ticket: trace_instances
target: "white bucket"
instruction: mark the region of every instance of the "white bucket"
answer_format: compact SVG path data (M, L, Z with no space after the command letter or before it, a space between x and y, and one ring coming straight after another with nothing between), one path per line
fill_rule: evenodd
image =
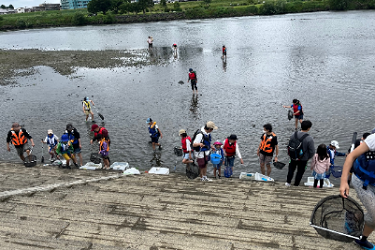
M137 175L141 174L139 170L135 168L130 168L126 169L123 173L125 175Z
M331 183L330 183L329 179L325 178L323 183L323 187L328 188L332 188L335 186ZM308 181L303 184L306 186L313 186L314 184L314 177L308 177L307 180ZM318 186L319 188L320 181L318 181Z
M265 175L261 174L257 172L255 174L255 180L259 181L274 182L274 179Z
M248 180L255 180L255 173L251 173L241 172L239 178L239 179Z

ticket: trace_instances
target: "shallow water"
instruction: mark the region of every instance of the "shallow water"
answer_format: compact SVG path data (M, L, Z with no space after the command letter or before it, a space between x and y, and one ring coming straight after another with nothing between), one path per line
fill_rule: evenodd
M51 127L59 137L70 122L81 132L84 160L88 161L91 150L96 150L96 146L89 146L91 124L85 123L82 114L81 100L85 96L91 96L105 118L105 126L109 131L112 141L110 154L112 162L124 160L144 171L157 164L173 168L178 160L177 171L185 171L179 159L173 153L173 147L180 144L178 130L185 127L191 135L208 120L214 121L220 129L212 134L214 140L222 140L234 132L239 137L238 141L245 164L241 166L236 160L235 173L259 171L256 151L259 144L263 124L270 122L279 138L280 160L287 163L286 144L294 129L294 121L287 121L287 110L281 107L290 103L293 98L299 99L304 106L305 118L314 122L310 133L317 144L338 140L343 152L350 147L351 135L355 130L360 134L371 131L375 124L371 121L373 100L366 96L373 91L375 38L375 11L355 11L353 12L331 13L327 12L267 17L253 17L135 24L34 30L5 33L0 34L0 49L22 49L39 48L49 50L103 50L107 49L132 50L145 49L148 34L154 37L154 48L151 56L167 59L168 63L159 66L88 69L80 68L71 76L65 77L49 68L41 66L35 75L16 78L18 85L0 86L2 116L0 133L5 136L12 123L18 120L31 134L36 142L35 155L41 155L41 139ZM163 134L163 150L154 153L150 144L146 123L147 117L152 117L158 124ZM191 66L197 71L199 96L195 97L186 83L188 70ZM0 160L18 160L15 151L8 153L5 146L0 148ZM282 170L273 169L271 177L284 182L288 167ZM221 47L225 43L229 55L225 64L221 58ZM178 57L174 59L170 45L178 43ZM303 180L311 173L308 169ZM337 159L338 164L343 163L343 159Z

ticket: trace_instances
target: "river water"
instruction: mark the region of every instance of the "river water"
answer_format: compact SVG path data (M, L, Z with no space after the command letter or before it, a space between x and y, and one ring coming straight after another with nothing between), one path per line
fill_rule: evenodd
M105 68L96 69L80 68L71 76L62 76L50 68L39 66L36 75L15 78L17 85L0 87L2 116L0 133L5 137L13 122L17 121L29 131L36 141L35 155L41 155L41 139L50 127L60 137L67 123L72 123L81 132L84 162L89 161L90 152L97 148L89 145L91 124L85 123L80 100L85 96L91 96L105 118L104 126L109 130L112 141L110 154L112 161L124 161L144 171L157 164L173 169L178 160L177 171L184 172L180 159L173 154L173 147L180 144L178 129L185 128L191 135L207 121L214 121L219 128L212 133L213 140L222 140L233 133L238 135L241 152L245 163L242 167L236 159L235 173L259 171L256 151L259 144L263 124L271 123L279 139L280 161L287 162L286 144L294 129L294 120L288 121L287 110L282 108L296 98L304 105L305 118L314 122L310 133L318 146L321 142L327 144L334 139L339 141L342 152L350 147L352 133L356 131L360 134L371 131L374 126L372 108L375 102L368 96L374 91L375 11L354 11L350 12L327 12L261 17L251 17L95 26L32 30L4 33L0 34L0 49L86 50L141 50L147 47L146 39L150 34L154 39L154 48L150 57L167 58L167 63L156 66ZM163 134L163 150L154 153L150 144L146 123L147 117L152 117L158 124ZM197 71L199 95L194 97L186 81L189 67ZM5 146L0 148L0 160L18 160L15 151L8 153ZM287 166L282 170L273 169L271 176L280 181L285 181L287 172ZM226 45L228 56L226 63L221 60L221 45ZM177 59L173 58L171 47L176 42L179 49ZM307 170L303 180L312 172ZM343 164L344 158L337 160L339 164ZM177 84L182 80L186 84Z

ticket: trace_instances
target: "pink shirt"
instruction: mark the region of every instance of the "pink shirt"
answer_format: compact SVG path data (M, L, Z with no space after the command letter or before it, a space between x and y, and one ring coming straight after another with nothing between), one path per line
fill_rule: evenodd
M327 156L322 162L319 158L318 154L315 154L313 158L312 157L311 166L311 170L314 170L316 173L321 174L329 170L330 165L330 158Z

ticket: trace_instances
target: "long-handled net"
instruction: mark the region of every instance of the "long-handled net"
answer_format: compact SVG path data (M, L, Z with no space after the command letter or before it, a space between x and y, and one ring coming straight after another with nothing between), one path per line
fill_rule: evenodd
M364 214L362 209L358 203L350 197L344 198L339 195L335 195L333 196L329 196L318 202L313 211L311 216L310 225L315 228L318 233L325 238L346 242L350 242L356 239L360 239L361 234L364 227Z

